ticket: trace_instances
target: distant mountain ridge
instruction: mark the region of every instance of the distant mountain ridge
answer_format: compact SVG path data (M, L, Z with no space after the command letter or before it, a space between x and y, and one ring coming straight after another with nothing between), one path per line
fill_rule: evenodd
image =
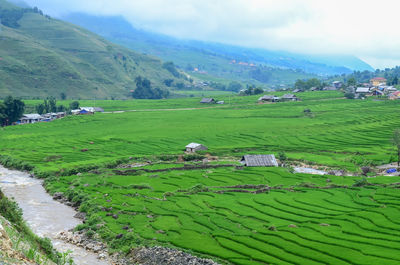
M222 65L233 61L265 65L265 66L296 70L299 69L307 73L316 74L322 76L350 73L354 71L374 70L371 66L354 56L326 55L317 56L313 55L304 55L285 52L270 51L263 49L246 48L230 45L197 41L181 40L175 38L160 34L148 32L134 28L131 24L121 17L115 17L93 16L86 14L78 13L74 13L63 17L63 19L88 29L110 40L135 50L158 56L163 59L172 61L180 67L190 69L188 66L199 67L206 71L216 71L211 66L216 64L221 68L221 72L228 71L229 67ZM217 74L224 75L217 72Z
M181 76L174 76L163 64L159 59L146 55L137 53L127 48L116 45L93 33L80 27L46 16L38 8L20 8L4 0L0 0L0 98L9 95L26 98L42 98L50 96L60 97L63 93L67 98L86 99L90 98L107 99L121 99L130 97L131 90L135 89L135 78L139 76L148 78L153 86L166 89L165 80L172 80L182 83L188 82Z

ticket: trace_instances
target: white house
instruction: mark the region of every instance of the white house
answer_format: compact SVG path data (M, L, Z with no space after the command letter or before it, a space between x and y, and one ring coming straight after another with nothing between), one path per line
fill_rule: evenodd
M24 114L19 121L19 124L24 124L35 123L40 121L44 118L41 115L37 114Z

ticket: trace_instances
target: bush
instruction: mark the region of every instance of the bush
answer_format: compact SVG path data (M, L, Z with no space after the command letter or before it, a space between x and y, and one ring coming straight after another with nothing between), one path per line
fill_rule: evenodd
M183 158L184 161L192 161L201 160L205 158L205 156L204 155L196 154L186 154L188 155L184 155Z
M278 155L278 159L282 162L288 159L287 158L287 157L285 153L283 152L279 152Z
M354 99L355 98L355 94L350 92L349 93L345 93L344 96L348 99Z
M368 185L369 185L369 183L365 177L361 179L356 181L355 182L353 185L353 187L362 187Z

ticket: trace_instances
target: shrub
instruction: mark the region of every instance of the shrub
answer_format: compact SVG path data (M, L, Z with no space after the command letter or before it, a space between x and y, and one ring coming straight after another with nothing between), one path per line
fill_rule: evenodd
M362 187L368 185L369 185L369 183L365 177L361 179L356 181L355 182L353 185L353 187Z
M279 152L278 155L278 159L282 162L287 160L287 157L285 153L283 152Z
M186 154L188 155L184 155L183 158L184 161L192 161L201 160L205 158L205 156L204 155L196 154Z
M355 98L355 94L350 92L346 93L343 95L348 99L354 99Z

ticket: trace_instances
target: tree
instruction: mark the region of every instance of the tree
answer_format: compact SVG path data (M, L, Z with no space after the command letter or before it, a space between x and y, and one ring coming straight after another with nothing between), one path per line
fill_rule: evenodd
M166 79L165 78L164 83L167 87L171 87L173 82L175 81L172 79Z
M57 111L56 100L54 97L50 97L48 100L49 107L49 111L47 112L55 112Z
M47 99L46 98L43 102L44 108L44 113L49 113L50 111L50 107L49 103Z
M396 129L393 134L392 138L392 142L395 147L396 145L398 158L397 165L400 166L400 129Z
M6 125L12 124L12 123L17 121L21 118L23 114L25 109L25 103L18 99L14 99L13 97L9 96L4 100L5 109L6 123Z
M35 108L37 113L41 115L45 113L45 105L42 103L41 103L37 105L36 106Z
M57 107L57 112L65 112L66 110L65 106L64 105L60 105L58 106Z
M169 95L169 91L163 90L159 88L152 88L151 86L151 82L147 78L143 78L139 75L135 80L136 85L136 89L132 92L132 97L138 99L160 99L168 96Z
M355 94L350 92L346 93L343 95L348 99L354 99L355 98Z
M357 82L355 78L354 77L350 77L347 81L347 86L356 86Z
M264 93L264 90L260 88L254 88L252 92L252 94L256 95Z
M175 77L179 78L180 77L180 73L177 70L173 62L165 62L162 67L168 71Z
M74 101L70 103L69 106L71 110L78 109L80 105L81 104L77 101Z
M395 76L392 81L392 85L398 85L399 81L397 76Z
M62 92L61 91L60 96L61 100L66 100L67 96L66 93Z
M230 83L229 82L228 88L227 86L226 90L231 91L237 92L241 90L242 89L242 85L238 82L234 81Z
M296 88L294 89L304 90L308 89L306 87L306 82L302 80L298 79L295 83L294 87Z
M305 83L306 88L305 86L305 88L308 90L312 88L312 87L321 88L322 88L322 84L320 80L316 78L310 78L312 79L308 79Z
M6 107L4 103L0 102L0 125L2 126L6 125L7 119L7 117L5 113L6 113Z

